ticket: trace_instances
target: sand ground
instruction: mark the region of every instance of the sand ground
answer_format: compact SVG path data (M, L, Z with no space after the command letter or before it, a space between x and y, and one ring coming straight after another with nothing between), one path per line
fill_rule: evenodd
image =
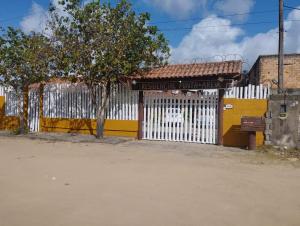
M108 144L57 142L16 138L0 137L0 226L92 226L96 225L155 226L208 226L212 225L245 226L300 226L300 169L299 164L273 159L262 154L213 146L190 144L130 141L116 145Z

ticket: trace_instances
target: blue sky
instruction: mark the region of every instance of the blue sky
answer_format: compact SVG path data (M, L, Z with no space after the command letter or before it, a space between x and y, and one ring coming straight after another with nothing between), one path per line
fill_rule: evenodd
M258 55L275 53L277 48L277 38L276 32L278 17L278 0L132 0L133 6L137 12L142 12L146 11L150 13L152 17L152 23L158 26L162 31L170 42L170 46L172 50L172 60L181 62L187 60L213 57L217 55L238 54L242 56L249 64L253 62ZM11 26L20 27L25 30L30 28L34 29L38 26L42 13L46 13L50 0L1 0L2 5L0 9L0 26ZM285 10L285 14L287 22L287 30L286 34L287 38L286 49L287 52L296 52L300 51L300 31L297 27L300 27L300 11ZM300 7L300 0L286 0L284 4L292 6ZM240 15L249 11L250 14Z

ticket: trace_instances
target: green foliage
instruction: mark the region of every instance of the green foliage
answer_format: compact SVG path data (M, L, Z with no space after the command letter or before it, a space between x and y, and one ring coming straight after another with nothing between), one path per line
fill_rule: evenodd
M51 51L50 44L45 37L41 35L35 34L26 35L20 30L9 27L5 33L0 38L0 73L2 77L2 81L1 82L3 85L12 87L16 92L17 96L21 96L24 91L31 84L47 80L49 72L51 61L49 52Z
M13 88L20 100L30 84L47 81L51 75L66 78L72 81L78 81L79 78L93 90L96 85L102 84L105 89L104 100L98 112L97 124L104 123L104 112L107 107L109 92L109 85L129 77L139 74L148 69L166 64L169 57L169 50L167 41L157 28L148 24L150 17L149 13L136 14L133 10L131 4L124 0L120 0L114 7L108 3L102 3L98 0L83 4L81 0L59 0L64 9L64 13L52 5L49 9L50 16L49 25L50 34L48 38L40 34L33 33L28 35L17 29L8 28L0 38L0 72L1 78L0 83ZM20 104L20 119L23 123L24 114Z
M48 80L51 63L51 56L52 56L50 43L43 35L33 34L27 35L20 30L9 27L0 38L0 84L9 87L13 88L18 99L18 106L20 122L20 127L17 132L26 133L26 124L24 120L24 111L21 104L22 98L26 93L30 85L36 83Z
M19 127L12 130L11 133L12 135L16 135L27 134L29 133L29 129L26 125L25 128L23 130Z
M50 28L53 34L52 41L55 48L55 67L56 75L75 81L82 80L93 91L96 85L103 84L102 102L97 112L97 137L99 138L103 136L105 113L108 107L109 87L111 84L132 76L138 75L148 69L166 64L169 56L169 50L167 41L162 34L158 31L157 27L148 25L150 18L149 13L144 13L137 15L133 10L131 5L125 0L120 0L114 7L108 3L100 3L100 0L84 4L79 0L61 0L60 2L65 10L64 14L52 7L50 9L51 20L50 23Z
M137 15L132 9L131 4L124 0L122 0L114 7L108 4L95 1L82 5L80 0L66 0L59 2L64 6L66 14L62 16L54 8L50 9L52 20L50 24L53 32L53 39L56 49L56 63L57 74L73 80L79 75L86 84L90 86L101 83L114 82L126 77L135 75L150 68L166 64L169 56L169 50L167 41L155 26L151 26L147 24L150 19L149 13L144 13Z

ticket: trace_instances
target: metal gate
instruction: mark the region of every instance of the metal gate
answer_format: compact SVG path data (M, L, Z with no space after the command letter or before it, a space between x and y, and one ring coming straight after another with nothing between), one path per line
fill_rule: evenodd
M28 94L28 127L30 132L39 132L39 92L35 90L30 90Z
M201 91L196 93L178 94L178 95L154 92L144 92L144 112L143 135L143 139L154 140L178 141L185 142L192 142L208 144L217 144L217 127L218 119L217 115L218 109L218 93L215 89L208 91Z

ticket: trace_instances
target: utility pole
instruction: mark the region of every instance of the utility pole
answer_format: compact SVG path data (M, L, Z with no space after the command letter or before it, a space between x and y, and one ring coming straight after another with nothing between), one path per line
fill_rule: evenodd
M282 93L284 88L283 82L284 72L284 5L283 0L279 0L279 43L278 62L278 93Z

